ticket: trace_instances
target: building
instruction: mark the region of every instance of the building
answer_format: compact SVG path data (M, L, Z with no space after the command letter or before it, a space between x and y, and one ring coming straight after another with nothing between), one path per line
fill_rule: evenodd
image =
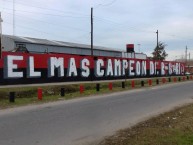
M25 37L15 36L7 35L3 35L2 40L3 51L23 52L30 53L64 53L68 54L87 55L91 55L91 49L90 45L74 43L59 41L42 39ZM134 53L134 47L132 51L132 52L118 50L111 48L104 47L98 46L93 46L93 55L96 56L102 56L119 57L134 58L145 59L148 57L144 54L140 53Z

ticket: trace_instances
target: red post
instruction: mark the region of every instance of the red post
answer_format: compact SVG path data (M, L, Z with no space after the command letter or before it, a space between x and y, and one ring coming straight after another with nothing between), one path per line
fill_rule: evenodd
M132 88L136 87L135 86L135 81L133 79L131 83Z
M177 81L176 77L174 77L173 80L175 83Z
M150 78L148 81L149 86L152 86L152 80Z
M84 86L82 85L80 85L80 93L84 93Z
M193 78L191 74L190 78L192 81Z
M162 83L165 83L166 81L166 79L164 78L162 78Z
M185 81L185 77L183 77L183 81Z
M112 90L113 86L113 84L111 83L109 83L109 90Z
M42 100L42 88L38 88L37 93L38 91L38 100Z

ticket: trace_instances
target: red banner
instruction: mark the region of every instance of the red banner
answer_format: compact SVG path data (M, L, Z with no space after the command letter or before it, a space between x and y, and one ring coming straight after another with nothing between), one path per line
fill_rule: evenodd
M41 54L21 53L7 52L3 52L3 56L0 62L0 85L25 84L43 83L60 82L78 81L101 80L123 79L127 78L150 77L155 77L177 75L184 75L184 63L168 61L156 61L140 59L121 58L113 57L97 57L85 56L66 54Z

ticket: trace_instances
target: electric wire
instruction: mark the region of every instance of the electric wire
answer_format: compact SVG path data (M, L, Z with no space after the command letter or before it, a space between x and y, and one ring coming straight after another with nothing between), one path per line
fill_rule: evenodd
M15 2L15 4L17 4L25 6L32 7L40 9L48 10L51 11L63 13L69 13L77 15L79 15L90 16L86 14L81 14L82 12L75 13L75 12L64 11L56 9L46 8L44 7L34 6L24 3L19 2ZM7 0L4 2L12 3L14 2Z
M35 19L31 17L27 17L16 14L14 14L18 17L25 18L25 19L29 19L43 23L48 24L54 26L58 26L62 29L65 29L70 28L70 29L79 31L86 32L86 31L81 29L70 26L65 25L67 24L64 25L60 23L61 24L56 23L58 24L55 23L47 22L41 20ZM11 13L3 12L9 15L13 16L13 14Z
M21 25L16 24L16 26L20 28L29 30L34 31L45 34L52 36L53 36L53 35L61 38L65 36L64 35L60 35L57 33L58 34L54 33L51 33L40 30L34 28L28 27ZM5 21L4 22L5 24L12 25L12 23ZM73 39L69 39L71 42L73 40L75 42L79 42L77 40ZM79 36L80 37L83 35ZM64 38L67 39L69 38ZM85 35L85 34L84 33L84 35ZM44 37L44 39L45 39L45 38Z

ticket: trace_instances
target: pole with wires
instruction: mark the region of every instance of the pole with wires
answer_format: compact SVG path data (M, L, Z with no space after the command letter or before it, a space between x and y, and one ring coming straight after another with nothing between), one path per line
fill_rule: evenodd
M91 6L91 55L93 58L93 8Z
M13 36L15 36L15 0L13 0Z
M157 49L158 47L158 29L156 33L157 35Z
M1 17L1 11L0 14L0 60L2 57L2 23L3 21Z

